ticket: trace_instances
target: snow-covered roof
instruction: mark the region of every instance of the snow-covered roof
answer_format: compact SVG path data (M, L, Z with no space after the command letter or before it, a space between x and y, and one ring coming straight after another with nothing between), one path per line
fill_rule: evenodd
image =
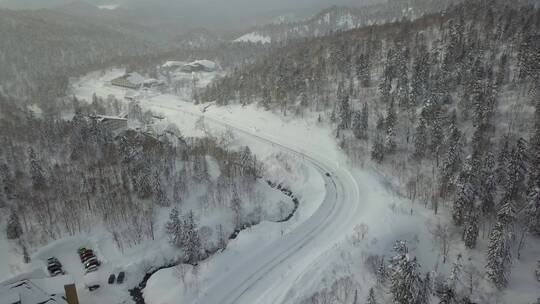
M101 121L108 120L127 120L127 119L120 116L112 116L100 115L96 115L96 119L101 122Z
M185 65L187 63L183 61L167 61L161 66L164 67L181 67Z
M136 72L128 73L126 79L130 82L137 85L140 84L144 83L145 79L145 78Z
M197 60L190 63L186 64L186 66L190 66L194 67L199 66L203 66L205 69L210 70L215 70L217 69L217 65L215 62L208 60Z
M65 275L56 277L39 279L26 279L9 283L2 283L0 286L0 303L12 304L16 303L25 304L37 304L68 303L61 297L64 293L64 285L73 284L73 279L69 276Z
M264 36L256 32L252 32L244 35L234 40L233 42L246 42L259 43L259 42L263 44L270 43L272 39L268 36Z

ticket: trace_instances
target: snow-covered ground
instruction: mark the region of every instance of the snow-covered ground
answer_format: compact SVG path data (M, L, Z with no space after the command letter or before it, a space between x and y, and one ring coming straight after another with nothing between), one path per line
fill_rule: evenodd
M199 135L204 131L191 127L203 116L207 132L219 132L229 127L235 130L238 141L249 146L261 159L278 151L288 154L289 159L302 159L311 177L304 186L293 185L293 190L305 198L294 220L285 224L264 223L244 232L222 253L216 255L195 269L184 267L159 271L151 278L144 293L148 303L177 303L179 298L189 303L278 303L282 300L286 303L298 303L314 292L326 289L336 280L349 276L353 278L359 299L364 299L374 279L364 262L368 255L391 256L393 242L398 239L407 240L412 253L418 257L425 271L435 270L439 273L448 274L452 262L461 254L463 267L473 274L475 288L485 293L484 300L505 303L531 303L539 296L533 292L538 285L528 267L540 253L538 246L530 246L521 261L516 261L512 275L512 285L503 293L497 293L485 279L483 266L485 262L479 251L467 251L460 243L450 245L448 262L442 263L441 244L432 238L436 225L451 226L444 209L435 215L423 205L406 200L393 193L392 179L370 168L354 168L338 148L330 130L317 124L315 116L302 119L286 117L260 109L253 105L243 107L236 105L221 107L191 104L171 95L157 94L141 98L142 106L167 117L168 121L177 124L187 136ZM90 83L86 82L75 91L76 95L84 97L95 91L99 94L111 94L110 88L104 88L98 80ZM299 235L306 235L310 223L316 223L321 227L308 242L299 241ZM361 224L369 227L365 239L359 240L357 229ZM332 221L324 222L323 214L327 214ZM325 177L324 171L331 172L331 177ZM322 187L321 180L326 183L326 192ZM485 252L485 243L478 249ZM170 289L165 286L185 286ZM123 92L117 91L115 95L122 96Z
M437 216L422 205L401 198L392 191L391 179L370 168L356 168L350 164L337 146L330 130L318 124L315 116L302 119L286 117L259 109L253 105L245 107L234 105L223 107L191 104L173 95L146 92L138 94L141 106L165 117L161 124L175 123L185 136L201 136L209 133L218 134L231 129L236 136L232 145L247 145L267 166L268 175L290 186L292 191L301 198L300 208L292 219L286 223L264 222L240 233L238 237L227 245L227 249L214 255L196 267L186 265L160 270L151 277L143 293L148 304L191 303L299 303L315 292L332 289L332 282L349 276L354 283L352 287L362 302L375 281L364 261L370 254L389 257L395 239L407 240L412 254L416 255L427 272L434 269L441 273L448 273L452 263L442 263L440 244L434 241L431 231L438 224L447 225L449 216L442 209ZM104 277L109 273L121 269L128 271L126 286L133 287L144 272L154 266L161 265L174 255L163 238L122 253L118 251L108 235L93 235L61 240L43 248L32 256L35 264L52 254L66 261L66 270L76 279L81 270L74 249L80 245L93 246L104 263L100 275ZM528 248L521 261L516 261L510 288L503 294L496 293L483 277L483 257L476 251L468 251L456 243L449 248L449 262L461 253L463 266L476 265L475 287L486 292L486 303L532 303L538 295L533 292L538 285L527 266L540 254L540 247ZM102 97L113 95L121 99L131 90L110 86L105 83L124 71L113 70L105 73L93 73L74 83L73 94L79 98L90 100L93 92ZM92 297L99 297L103 303L119 303L127 299L127 288L114 285L106 287L95 293L82 292L81 303L93 303ZM368 227L364 238L359 237L360 226ZM10 257L10 253L2 252L2 257ZM344 303L353 302L348 298Z

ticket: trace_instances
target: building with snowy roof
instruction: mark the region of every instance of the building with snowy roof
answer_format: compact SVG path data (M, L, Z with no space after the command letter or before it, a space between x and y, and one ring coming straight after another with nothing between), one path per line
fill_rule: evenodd
M8 281L0 283L0 303L5 304L68 304L65 294L65 285L73 285L73 279L69 276L65 275L51 278L33 279L24 279L13 281Z
M111 84L117 86L132 89L137 89L141 87L144 83L146 79L142 76L135 72L131 72L133 73L127 73L124 75L115 79L111 80Z

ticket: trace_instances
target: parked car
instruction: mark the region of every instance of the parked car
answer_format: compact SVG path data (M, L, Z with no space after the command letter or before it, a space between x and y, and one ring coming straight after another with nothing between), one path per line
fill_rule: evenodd
M56 276L62 274L64 274L64 272L62 268L62 265L57 258L53 257L51 257L47 259L47 269L49 272L51 276Z
M93 291L99 288L100 286L100 282L98 277L97 274L93 273L86 273L83 278L86 289L87 288L91 291Z
M90 266L96 266L96 267L100 265L99 261L95 257L89 260L85 263L84 262L84 266L87 270Z
M61 267L57 265L49 265L47 268L51 276L57 276L63 274L63 271Z
M115 281L115 274L111 274L108 279L108 284L113 284Z
M61 264L57 258L55 257L49 257L47 260L48 264L57 264L61 266Z
M90 258L88 257L93 257L95 256L92 250L87 250L87 251L81 254L80 257L81 261L85 261L83 260Z
M125 273L126 272L123 271L119 272L117 279L117 284L122 284L125 278Z
M81 257L81 262L84 263L85 263L89 260L95 258L96 258L94 254L92 252L91 254L87 254L83 255L82 259Z
M85 273L87 274L93 272L95 272L98 268L98 266L93 264L94 265L89 265L91 266L87 267Z

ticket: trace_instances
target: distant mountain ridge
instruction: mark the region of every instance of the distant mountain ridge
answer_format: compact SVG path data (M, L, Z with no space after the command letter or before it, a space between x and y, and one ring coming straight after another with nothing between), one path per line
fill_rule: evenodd
M252 27L247 31L238 35L238 37L248 34L256 35L269 38L273 42L278 42L298 38L323 36L338 31L344 31L375 24L380 24L399 20L400 19L415 19L427 13L436 12L445 8L452 3L458 2L460 0L418 0L408 1L392 0L386 3L369 5L364 7L333 6L323 10L313 16L300 21L292 22L280 22L265 25Z

